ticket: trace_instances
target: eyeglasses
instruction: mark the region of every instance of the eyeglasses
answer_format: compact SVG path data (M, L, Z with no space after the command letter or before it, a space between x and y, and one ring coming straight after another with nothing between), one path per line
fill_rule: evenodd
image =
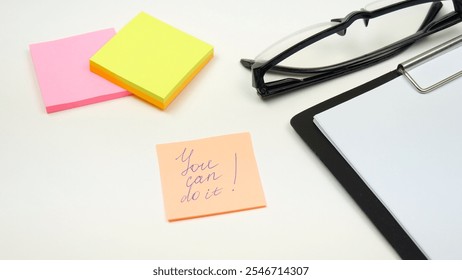
M462 21L462 0L452 0L452 6L448 8L448 4L443 5L443 1L420 0L398 1L391 2L388 0L375 2L358 11L354 11L341 19L333 19L330 23L317 25L300 31L283 39L266 50L254 60L246 59L241 59L241 64L252 71L252 84L263 99L319 83L366 68L400 53L420 39L452 26ZM372 30L374 35L364 36L364 29L360 30L355 22L361 19L369 30L369 19L383 19L385 23L375 25L375 27L385 27L385 31ZM312 65L315 61L325 61L322 65ZM375 42L381 45L377 47L371 44Z

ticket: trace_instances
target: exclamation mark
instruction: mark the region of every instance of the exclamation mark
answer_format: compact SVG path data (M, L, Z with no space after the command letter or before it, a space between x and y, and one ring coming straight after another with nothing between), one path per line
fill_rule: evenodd
M237 177L237 153L235 153L234 156L234 177L233 184L236 185ZM234 191L234 187L233 190L231 191Z

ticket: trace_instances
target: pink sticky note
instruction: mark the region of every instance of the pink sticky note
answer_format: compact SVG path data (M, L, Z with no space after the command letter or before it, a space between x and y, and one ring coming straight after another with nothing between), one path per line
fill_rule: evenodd
M53 41L34 44L30 44L30 50L42 96L46 109L47 113L59 111L130 95L130 93L93 73L89 69L89 59L93 55L111 38L115 35L115 29L106 29L98 31Z
M234 134L190 141L157 145L157 150L166 215L168 220L172 221L226 213L265 207L266 204L249 133Z

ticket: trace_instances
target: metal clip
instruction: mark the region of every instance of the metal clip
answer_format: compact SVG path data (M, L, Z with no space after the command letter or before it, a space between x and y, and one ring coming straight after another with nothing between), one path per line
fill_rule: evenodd
M421 87L409 73L409 70L416 67L433 58L444 53L453 48L457 47L462 41L462 34L456 37L423 53L402 63L398 65L398 71L405 76L420 93L424 94L432 91L462 76L462 70L452 75L425 88Z

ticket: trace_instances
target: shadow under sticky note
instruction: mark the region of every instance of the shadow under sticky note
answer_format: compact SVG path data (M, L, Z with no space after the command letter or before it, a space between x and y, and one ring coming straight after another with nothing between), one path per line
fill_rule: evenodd
M115 29L106 29L98 31L52 41L34 44L30 44L30 50L43 100L46 108L47 113L50 113L90 104L130 95L126 90L100 77L89 70L89 58L102 47L115 33Z
M266 203L261 183L249 133L241 133L190 141L157 145L157 151L167 220L174 221L265 207Z
M142 12L133 19L125 26L103 47L90 59L90 68L93 72L126 89L135 95L149 102L162 109L166 108L181 91L208 62L213 56L213 47L202 41Z

